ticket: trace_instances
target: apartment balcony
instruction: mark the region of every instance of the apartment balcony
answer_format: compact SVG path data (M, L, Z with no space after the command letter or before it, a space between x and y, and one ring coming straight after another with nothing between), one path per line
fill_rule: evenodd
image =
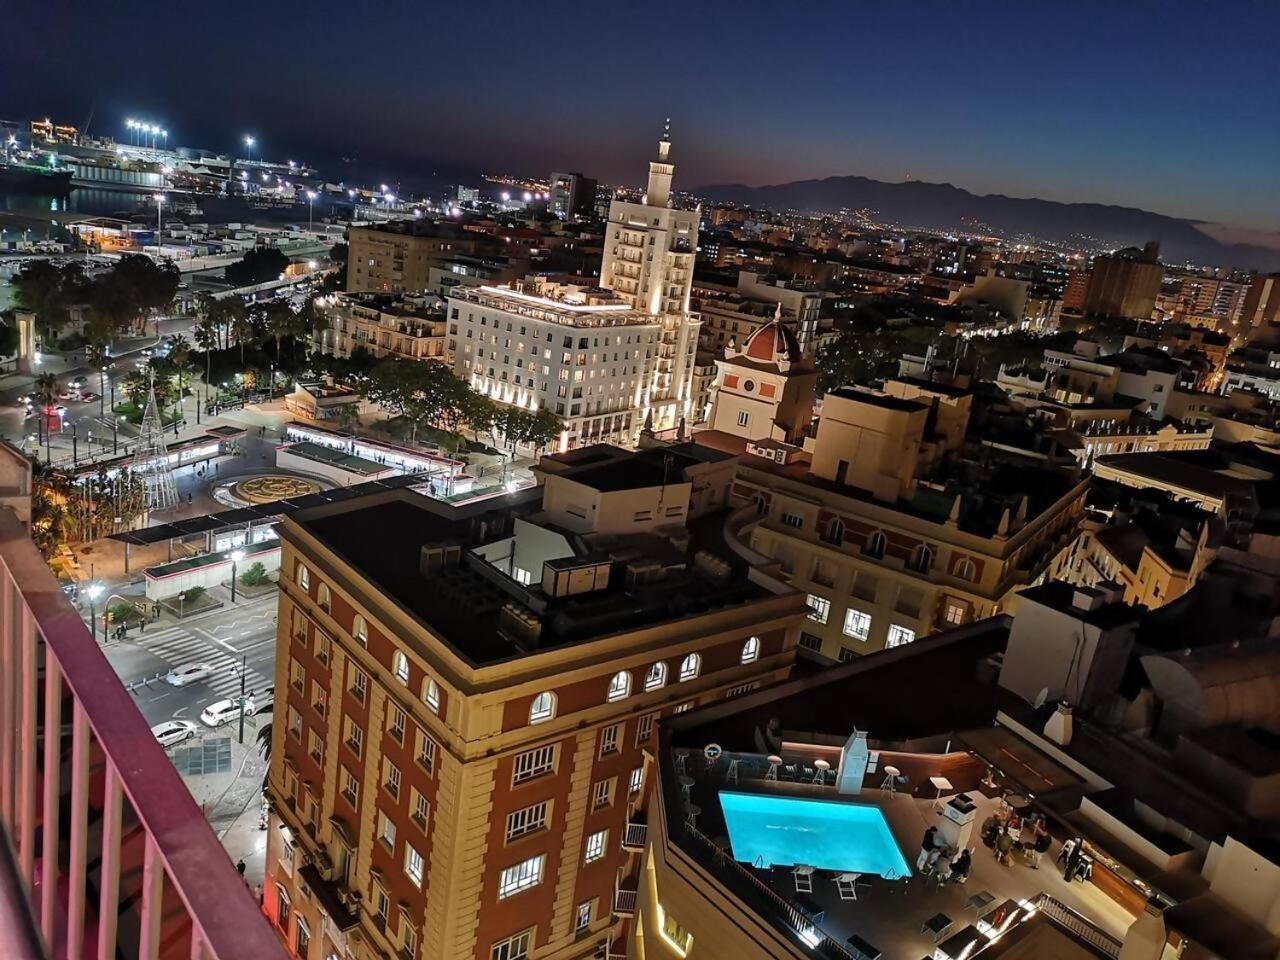
M629 821L625 827L622 838L622 849L630 851L640 851L644 848L647 837L647 824Z
M0 956L17 958L72 957L190 957L194 960L285 960L285 952L173 766L28 536L29 500L14 495L0 509L0 749ZM18 452L0 444L0 489L30 492L29 464Z
M614 915L622 917L633 917L636 911L637 895L637 890L617 889L615 893L613 909Z

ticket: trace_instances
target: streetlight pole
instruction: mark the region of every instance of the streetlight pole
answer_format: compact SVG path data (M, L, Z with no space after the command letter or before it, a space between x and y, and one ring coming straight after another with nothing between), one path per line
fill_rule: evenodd
M309 190L308 189L307 194L309 209L309 231L313 230L313 203L317 195L315 191Z
M254 137L250 135L246 135L244 138L244 143L247 149L246 152L246 162L252 162L252 149L256 142Z
M153 196L157 204L157 236L156 240L157 244L157 258L160 258L162 254L162 207L164 196L162 193L157 193Z
M112 422L113 436L113 456L118 453L118 418L113 416Z
M85 592L89 599L91 614L90 623L91 633L91 637L96 637L96 601L103 591L102 585L98 584L92 584L86 588ZM106 641L106 632L104 623L104 631L103 640Z
M236 598L236 575L238 562L244 559L245 553L241 550L233 550L230 555L232 563L231 594L231 601L234 605Z
M107 367L103 364L100 368L100 416L105 416L105 395L106 373Z
M240 699L239 722L239 732L238 739L240 744L244 744L244 734L246 698L247 664L247 653L242 656L242 661L240 669Z

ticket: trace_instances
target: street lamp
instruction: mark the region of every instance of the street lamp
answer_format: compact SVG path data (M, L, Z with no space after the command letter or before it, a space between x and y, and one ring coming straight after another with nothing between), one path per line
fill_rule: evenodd
M105 388L107 367L103 364L100 368L100 416L105 417L105 396L106 390Z
M162 206L165 196L161 193L157 193L153 195L157 205L157 257L161 257L162 251Z
M250 135L246 135L244 138L244 143L247 149L247 154L246 158L249 163L252 159L252 149L255 145L256 141L254 137Z
M305 193L308 199L309 211L309 231L313 229L313 204L317 195L315 191L309 190Z
M242 656L242 662L240 666L240 675L241 685L239 703L240 707L239 716L239 733L238 737L239 743L243 744L244 740L244 729L246 706L247 654ZM233 664L232 669L236 669Z
M230 554L232 565L231 594L231 602L234 603L236 599L236 583L237 567L238 563L244 559L245 555L244 550L233 550Z
M91 618L90 617L91 637L96 636L96 600L102 594L104 587L100 584L92 584L85 588L85 593L89 600L90 604ZM106 630L104 622L103 640L106 641Z

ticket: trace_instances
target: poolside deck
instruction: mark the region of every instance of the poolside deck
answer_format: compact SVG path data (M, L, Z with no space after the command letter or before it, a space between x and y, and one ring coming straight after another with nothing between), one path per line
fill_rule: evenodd
M699 808L695 827L728 850L727 832L718 799L719 790L765 791L772 794L872 804L880 808L914 875L906 880L887 880L877 876L863 876L856 901L841 900L831 871L817 871L813 876L813 892L805 895L808 909L815 905L823 914L818 926L841 945L852 933L881 950L884 956L909 960L932 955L935 937L925 930L926 921L940 913L952 921L946 934L936 938L939 942L978 921L980 915L1008 900L1030 902L1044 892L1086 919L1104 934L1120 941L1134 917L1088 882L1066 883L1055 861L1059 848L1057 841L1036 870L1019 860L1008 866L1001 865L979 839L979 826L996 808L998 800L983 795L962 771L954 779L977 805L972 836L972 869L968 883L938 887L913 872L924 830L941 819L940 808L925 777L915 791L923 796L864 788L857 797L840 796L830 782L825 786L799 780L765 781L759 762L740 763L739 783L726 785L727 759L723 759L708 769L701 756L691 755L686 762L692 802ZM791 868L756 869L741 865L788 903L798 900ZM981 892L991 894L991 905L979 912L965 906L968 900Z

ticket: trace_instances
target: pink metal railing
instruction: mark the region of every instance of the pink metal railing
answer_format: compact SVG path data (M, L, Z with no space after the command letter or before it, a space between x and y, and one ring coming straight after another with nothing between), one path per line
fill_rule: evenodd
M28 536L22 504L6 499L0 510L0 829L0 841L12 843L20 897L39 929L45 955L67 958L133 956L146 960L179 956L205 960L284 960L285 952L170 761ZM10 448L0 446L0 488L21 487L26 461ZM11 916L0 910L0 947L15 935ZM34 956L27 950L7 956Z

